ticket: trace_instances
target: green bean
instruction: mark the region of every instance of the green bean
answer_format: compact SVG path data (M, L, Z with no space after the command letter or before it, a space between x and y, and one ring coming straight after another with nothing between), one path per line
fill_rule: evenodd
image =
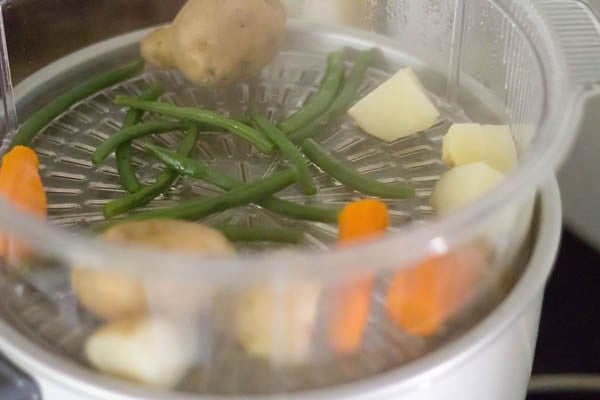
M368 178L350 169L341 162L333 157L329 152L320 146L312 139L306 139L303 145L303 150L309 159L328 174L350 188L354 189L364 194L385 198L402 199L407 199L414 196L414 189L392 184L385 184L376 180Z
M107 219L127 212L135 208L140 207L150 202L160 194L169 189L178 176L177 172L170 170L166 170L160 174L154 183L143 188L139 191L122 198L118 199L106 204L103 209L103 214ZM198 127L194 124L189 126L177 151L182 155L188 156L192 153L196 145L198 138Z
M105 160L113 150L123 143L128 143L135 139L152 134L164 133L189 127L190 123L184 122L158 121L154 121L132 126L121 130L110 137L100 145L97 148L92 157L93 164L98 164Z
M337 223L341 209L335 208L316 207L304 205L288 201L275 197L270 197L258 202L259 205L273 212L293 218L311 221L330 223Z
M371 49L360 53L352 71L343 86L338 95L327 111L310 123L302 128L293 132L289 136L290 140L295 143L301 143L307 138L312 137L328 129L329 127L346 113L353 103L366 73L374 57L375 51Z
M26 120L17 132L11 143L10 148L19 145L27 146L39 132L43 128L62 113L78 102L101 90L131 77L141 72L145 64L143 61L136 61L118 67L87 80L62 94L36 112Z
M135 173L131 158L131 142L126 142L117 147L115 152L116 164L122 186L130 193L135 193L143 188ZM155 100L161 96L165 90L164 84L160 83L155 83L144 90L138 98L140 100ZM130 108L126 114L122 125L122 129L130 127L139 123L143 117L144 111L133 108Z
M242 184L242 182L232 177L221 173L217 170L202 162L181 156L180 154L149 144L145 144L146 150L164 164L182 175L191 177L203 180L215 185L225 190L229 190Z
M345 70L344 58L342 52L333 52L328 55L327 62L327 70L319 90L309 102L302 108L284 121L279 124L279 128L283 133L287 134L302 128L324 113L334 100L344 80Z
M231 132L248 141L264 153L271 153L274 149L274 145L256 129L212 111L204 109L191 107L185 108L166 103L154 101L142 101L133 99L123 96L118 96L115 100L115 104L123 106L128 106L159 114L184 120L206 124L223 128Z
M252 109L249 113L259 129L267 135L267 136L294 165L297 169L299 174L299 182L303 190L305 195L313 195L317 193L317 189L312 175L309 169L308 164L304 156L288 138L274 125L256 110Z
M274 227L252 227L215 225L214 228L220 231L232 242L266 242L283 243L298 244L302 242L304 237L304 231L297 229Z
M195 220L200 219L214 213L256 202L275 193L296 182L298 178L297 171L293 167L259 180L243 185L223 194L218 196L185 202L171 208L160 209L143 212L119 220L109 221L94 228L94 230L99 231L106 229L111 226L124 222L152 219L174 219Z
M151 153L167 166L183 175L200 179L215 185L220 188L227 191L243 185L243 182L231 176L224 174L201 161L184 157L174 152L155 146L150 145L149 149ZM259 205L273 212L293 218L328 223L337 223L339 214L341 210L336 208L328 208L308 206L284 200L274 197L269 197L258 202Z

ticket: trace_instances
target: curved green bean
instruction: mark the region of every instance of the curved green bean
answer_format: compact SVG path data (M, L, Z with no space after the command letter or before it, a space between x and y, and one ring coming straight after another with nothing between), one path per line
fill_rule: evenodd
M304 127L326 111L334 100L344 80L345 72L344 55L340 52L333 52L328 55L327 60L327 69L319 90L307 104L294 114L279 124L279 129L285 134L295 131Z
M182 175L197 178L213 184L222 189L227 191L243 185L243 182L236 178L222 173L199 160L194 160L157 146L150 145L149 150L156 157L168 167L178 172ZM337 223L339 214L342 209L334 208L314 207L300 204L284 200L274 197L269 197L258 202L257 204L273 212L293 218L312 221L330 223Z
M11 143L10 148L19 145L28 146L38 132L53 120L76 103L103 89L129 78L137 74L143 70L145 63L140 60L123 65L104 73L91 78L83 82L59 96L25 120L23 124L17 132Z
M327 111L307 125L300 129L290 133L289 137L291 141L298 144L303 142L307 138L312 137L329 128L329 126L339 119L352 105L366 73L373 60L375 53L374 48L360 53L350 74L336 98L331 104Z
M350 188L354 189L364 194L385 198L402 199L407 199L414 196L414 189L392 184L385 184L376 180L368 178L349 168L341 162L333 157L329 152L320 146L312 139L306 139L303 145L303 150L309 159L328 174Z
M274 145L256 129L242 123L226 117L216 112L199 108L187 107L179 107L168 103L153 101L142 101L122 96L117 96L114 103L121 106L128 106L159 114L184 120L206 124L223 128L231 132L248 141L255 146L261 151L267 153L271 153L274 149Z
M130 142L135 139L152 134L164 133L189 127L191 123L183 122L159 121L154 121L132 126L121 130L110 137L96 148L96 150L92 156L92 161L94 164L98 164L105 160L110 154L115 149L122 144Z
M103 214L107 219L127 212L135 208L140 207L148 203L162 193L169 189L178 176L177 172L168 170L161 173L154 183L143 188L139 191L122 198L118 199L106 204L103 209ZM189 156L192 153L196 145L199 135L197 126L194 124L189 126L182 141L179 146L178 151L181 155Z
M220 231L232 242L266 242L281 243L298 244L302 242L304 238L304 233L302 230L296 229L276 227L251 227L227 225L218 225L213 227Z
M118 146L115 152L116 164L122 186L130 193L135 193L143 188L135 173L131 157L131 142L127 142ZM159 82L152 85L145 89L138 98L140 100L155 100L161 96L165 90L165 85ZM139 123L143 117L144 111L130 107L123 120L122 129L130 127Z
M288 217L310 221L329 223L337 223L341 209L329 207L330 208L308 206L288 201L275 197L268 197L257 204L271 211Z
M232 177L222 173L203 162L184 157L180 154L168 150L151 144L145 144L145 149L156 158L168 167L183 175L199 179L208 182L226 190L229 190L242 184L242 182Z
M267 136L294 165L297 169L299 174L299 182L305 195L313 195L317 193L317 189L312 175L309 169L308 164L304 156L290 140L274 125L256 110L252 109L249 113L259 129L267 135Z
M174 219L195 220L200 219L214 213L256 202L277 192L296 182L298 178L297 171L293 167L259 180L234 188L230 191L218 196L185 202L173 207L143 212L120 220L110 221L95 228L97 231L106 229L112 225L128 221L134 221L152 219Z

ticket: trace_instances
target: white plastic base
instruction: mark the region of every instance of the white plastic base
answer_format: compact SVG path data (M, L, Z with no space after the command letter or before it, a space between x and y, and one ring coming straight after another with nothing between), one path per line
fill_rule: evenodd
M556 181L545 185L541 192L542 203L537 241L529 266L515 288L508 297L494 312L471 331L438 351L401 369L371 379L337 388L285 397L293 399L329 400L333 399L390 400L426 400L449 399L474 400L516 400L525 399L535 348L543 297L543 288L551 270L558 246L561 227L560 201ZM135 389L78 369L34 346L5 323L0 322L0 349L15 363L37 380L45 400L156 400L168 398L174 400L191 400L199 397L160 393Z

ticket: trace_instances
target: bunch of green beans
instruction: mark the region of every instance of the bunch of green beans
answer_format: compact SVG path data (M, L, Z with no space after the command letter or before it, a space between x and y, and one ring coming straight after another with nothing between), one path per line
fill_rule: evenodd
M133 99L123 96L117 96L114 103L121 106L126 106L135 108L165 116L187 121L209 125L226 129L232 133L248 141L264 153L272 153L274 149L273 143L260 132L249 126L237 121L223 116L213 111L199 108L189 107L178 107L172 104L154 101L145 101Z
M131 157L131 140L118 146L115 152L116 164L120 177L121 184L129 193L135 193L143 188L135 173ZM161 83L155 83L142 92L138 99L141 100L156 100L165 92L165 86ZM122 124L122 130L136 125L142 120L144 113L142 110L131 108L127 113Z
M174 207L138 213L99 225L100 230L125 221L155 218L199 219L216 212L254 202L268 210L293 218L331 223L337 223L339 209L308 206L280 199L274 196L277 192L297 182L305 195L317 194L317 187L310 169L312 164L348 187L364 194L383 198L406 199L414 196L414 189L395 184L386 184L362 175L345 164L311 138L325 132L346 113L355 100L365 75L373 60L376 51L371 49L359 53L350 73L346 79L345 59L341 52L333 52L327 56L327 69L319 89L303 107L278 124L273 123L252 106L249 112L249 121L240 122L207 109L177 106L156 100L165 92L165 86L159 82L148 87L136 98L117 96L114 104L129 107L120 130L98 146L92 157L93 164L100 164L114 151L121 184L130 194L105 205L103 211L105 218L109 219L129 212L146 204L169 189L179 175L203 180L225 190L223 194L182 203ZM256 181L247 183L219 171L200 160L191 157L199 137L199 125L222 128L249 142L263 153L270 154L277 149L294 166ZM145 63L138 61L117 68L83 82L60 96L26 120L15 136L11 145L28 145L40 130L58 116L81 100L103 89L129 78L142 70ZM176 130L185 130L184 137L176 152L147 143L144 149L167 166L152 185L143 186L136 176L131 158L131 142L148 135L171 132ZM233 241L266 241L297 243L303 239L302 231L280 228L221 226L223 233ZM169 121L160 119L142 122L143 115L147 112L174 119Z
M352 105L356 98L357 93L363 81L365 75L374 58L375 51L372 49L360 53L352 71L335 99L324 112L317 118L313 120L307 120L305 125L289 134L290 140L295 143L300 144L306 139L312 137L325 131L335 122L344 115Z
M127 212L135 208L140 207L148 203L162 193L169 189L178 176L176 172L172 170L168 170L161 173L154 183L140 190L125 197L118 199L106 204L103 209L104 216L108 219ZM181 143L178 150L179 153L186 156L192 153L196 145L198 138L198 128L195 124L189 126Z
M203 162L185 157L180 154L149 144L144 145L148 151L169 168L177 172L182 175L202 180L212 184L224 190L228 191L243 185L243 182L236 178L225 174ZM269 197L259 201L258 205L276 213L293 218L305 220L329 223L337 223L340 210L335 208L312 207L284 200L274 197Z
M267 177L235 188L219 196L188 201L173 207L149 211L138 213L122 219L110 221L99 226L96 230L103 230L119 223L152 219L174 219L197 220L214 213L241 206L258 201L282 190L288 186L296 182L298 178L298 174L295 168L290 168L285 170L275 173Z

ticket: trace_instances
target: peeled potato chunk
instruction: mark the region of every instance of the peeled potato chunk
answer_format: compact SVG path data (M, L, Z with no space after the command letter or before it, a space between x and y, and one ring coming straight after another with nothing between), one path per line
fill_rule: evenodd
M501 183L504 177L501 173L494 169L484 162L477 162L456 167L445 173L437 183L430 198L430 204L439 214L447 214L480 197L493 188Z
M98 270L76 265L71 272L71 283L73 290L80 302L86 309L99 316L109 320L140 315L150 310L179 315L194 312L209 303L213 290L207 285L203 287L201 282L182 282L176 279L148 279L144 281L111 271ZM171 220L148 220L120 224L108 230L101 235L101 239L110 243L141 246L158 249L170 250L194 254L229 255L236 251L222 233L212 228L195 223Z
M164 319L142 319L128 319L110 323L102 327L91 335L85 343L85 354L88 361L99 370L105 373L159 388L172 388L181 380L195 358L196 348L194 337L189 329Z
M429 100L421 83L410 67L399 71L392 77L354 105L348 112L357 124L368 133L385 141L393 141L429 128L435 124L440 115L433 103Z
M322 285L319 281L305 280L286 285L282 287L273 287L265 284L244 290L237 299L235 313L235 329L237 337L242 346L249 354L266 358L275 363L288 364L296 364L308 360L312 338L316 324L317 306Z
M516 147L509 127L505 125L484 125L468 123L466 124L455 124L451 126L443 141L442 157L442 161L450 166L458 166L478 162L484 162L501 173L508 173L517 166L518 162Z

